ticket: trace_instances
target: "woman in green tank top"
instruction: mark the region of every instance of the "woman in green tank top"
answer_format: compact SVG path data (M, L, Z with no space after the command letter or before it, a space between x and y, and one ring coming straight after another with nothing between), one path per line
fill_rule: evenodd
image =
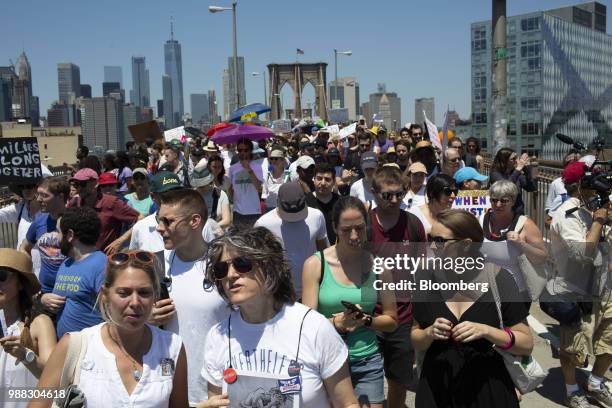
M349 348L349 366L351 370L351 377L355 393L362 407L381 408L384 401L384 380L383 363L378 348L376 331L393 332L397 326L396 306L394 295L391 291L376 291L373 284L377 279L386 282L392 281L388 271L378 275L373 272L373 256L363 248L367 240L367 212L363 203L355 197L341 197L334 206L332 213L332 223L338 237L336 244L314 255L305 261L303 272L303 303L325 315L344 338ZM373 316L374 308L377 303L382 303L383 314ZM351 304L356 305L355 309L351 310Z

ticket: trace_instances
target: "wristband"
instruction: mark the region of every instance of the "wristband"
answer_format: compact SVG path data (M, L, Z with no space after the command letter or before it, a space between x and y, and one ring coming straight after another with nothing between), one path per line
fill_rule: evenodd
M515 345L515 340L516 342L515 336L513 332L510 328L504 328L503 331L507 332L510 338L508 342L503 345L497 346L502 350L507 350L511 348Z

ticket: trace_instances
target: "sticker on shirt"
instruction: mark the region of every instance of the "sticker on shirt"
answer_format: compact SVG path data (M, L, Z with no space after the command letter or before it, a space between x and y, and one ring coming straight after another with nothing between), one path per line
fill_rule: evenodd
M288 378L271 375L240 370L236 370L237 376L236 381L230 384L224 382L223 387L223 391L228 393L231 408L256 407L295 408L300 408L300 403L301 381L299 381L299 377ZM296 383L293 378L298 378Z
M174 374L175 368L175 364L173 359L169 358L164 358L160 360L161 371L161 375L164 376L173 376Z

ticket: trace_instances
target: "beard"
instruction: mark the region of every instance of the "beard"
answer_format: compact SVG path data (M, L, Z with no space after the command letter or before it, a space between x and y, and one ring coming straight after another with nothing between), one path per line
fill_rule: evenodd
M60 251L64 256L68 257L71 250L73 246L72 245L66 238L63 234L62 236L62 240L60 242Z

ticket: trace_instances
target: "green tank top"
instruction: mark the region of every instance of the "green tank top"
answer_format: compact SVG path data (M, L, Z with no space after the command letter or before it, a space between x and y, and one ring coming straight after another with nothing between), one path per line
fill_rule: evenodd
M355 304L359 304L365 313L372 314L378 299L376 290L372 287L376 276L371 270L366 281L361 287L353 285L349 286L338 283L333 276L330 266L325 259L324 264L324 275L319 290L318 311L329 319L333 314L345 311L345 307L341 304L341 300L348 301ZM347 344L349 351L349 361L359 360L370 356L378 352L378 346L375 332L369 328L363 326L348 335L347 340ZM320 259L320 252L315 253Z

